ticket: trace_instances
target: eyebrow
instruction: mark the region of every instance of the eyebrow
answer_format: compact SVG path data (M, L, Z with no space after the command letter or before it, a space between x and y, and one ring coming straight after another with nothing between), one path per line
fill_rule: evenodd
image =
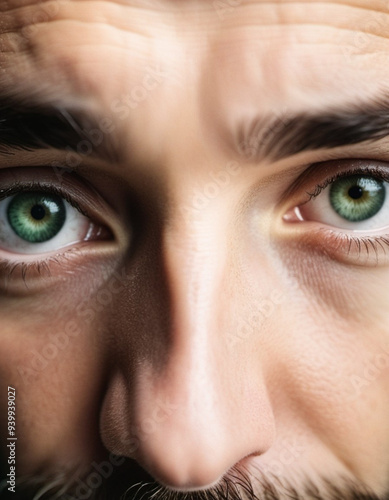
M336 109L292 114L285 111L272 116L260 116L240 124L234 137L236 148L240 156L251 161L260 161L266 158L276 161L303 152L360 144L369 141L378 141L389 136L389 95L368 102L350 103ZM120 155L114 140L114 134L102 131L100 119L88 110L79 107L42 103L31 103L15 97L4 97L0 96L0 155L11 155L17 150L31 151L51 148L67 152L71 151L83 156L97 157L111 162L116 161ZM97 144L91 137L92 130L101 132L102 141Z
M263 117L256 117L248 123L241 123L236 134L236 143L239 154L251 161L260 161L266 158L276 161L295 155L302 152L336 148L381 140L389 136L389 97L385 96L368 102L346 104L342 107L328 109L323 111L303 112L292 115L285 111L269 118Z
M45 149L55 149L63 151L76 153L82 157L88 156L106 159L111 162L117 159L113 133L108 133L101 128L103 118L96 116L89 110L79 107L56 104L34 103L13 97L0 97L0 155L12 155L18 150L31 151Z

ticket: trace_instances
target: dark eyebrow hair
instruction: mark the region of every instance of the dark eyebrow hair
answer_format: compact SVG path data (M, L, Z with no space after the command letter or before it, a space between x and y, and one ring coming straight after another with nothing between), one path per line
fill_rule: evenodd
M369 141L376 141L389 137L389 96L384 96L371 102L352 103L338 109L331 109L320 112L303 112L293 115L285 111L276 116L268 118L264 117L255 118L249 123L242 123L238 130L236 142L239 153L251 161L258 161L268 158L272 160L280 160L302 152L323 149L330 149L350 145L354 145Z
M0 97L0 155L9 155L14 154L15 150L24 150L28 151L52 148L65 151L72 151L82 156L105 158L111 161L116 158L113 135L102 131L101 127L102 119L96 116L91 112L80 107L66 107L59 104L52 104L28 102L14 97Z
M329 149L371 141L376 141L389 137L389 97L385 95L370 102L350 103L338 109L292 114L284 111L274 116L261 116L240 124L235 139L239 155L252 161L260 161L266 158L276 161L309 150ZM116 161L121 154L115 146L114 134L103 132L101 128L102 119L82 107L68 107L64 105L33 102L14 97L4 97L0 96L0 155L13 154L15 150L32 150L53 148L58 150L78 152L79 156L90 156L108 160L109 162ZM101 140L96 142L91 135L91 130L100 131Z

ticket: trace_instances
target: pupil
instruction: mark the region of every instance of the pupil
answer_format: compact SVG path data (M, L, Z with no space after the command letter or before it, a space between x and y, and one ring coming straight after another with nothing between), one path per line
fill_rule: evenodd
M45 208L41 205L35 205L31 210L31 216L36 220L41 220L46 216L46 212Z
M348 194L351 198L356 199L356 200L361 198L362 197L364 192L363 190L364 189L359 186L355 185L356 186L353 186L349 189Z

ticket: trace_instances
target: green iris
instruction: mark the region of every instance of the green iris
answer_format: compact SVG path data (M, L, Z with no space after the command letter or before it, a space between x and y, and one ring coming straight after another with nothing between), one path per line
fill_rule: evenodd
M332 206L339 216L351 222L360 222L371 218L381 210L385 201L386 193L386 189L383 181L371 177L356 175L341 178L332 184L330 190L330 201Z
M41 243L50 240L56 236L62 228L66 219L66 209L62 198L56 195L43 192L23 192L14 196L8 206L7 213L9 223L14 232L21 238L26 241L32 243Z

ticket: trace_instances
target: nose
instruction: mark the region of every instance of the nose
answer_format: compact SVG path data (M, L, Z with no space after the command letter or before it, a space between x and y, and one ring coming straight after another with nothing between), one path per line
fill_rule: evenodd
M120 335L143 337L146 347L141 350L136 342L120 343L127 362L120 365L110 381L103 408L102 419L103 440L110 451L136 459L158 482L175 489L185 490L206 488L216 483L232 467L248 456L263 453L271 446L274 434L274 420L261 369L260 353L254 356L248 340L237 344L230 342L231 334L237 326L238 277L231 258L226 231L226 223L216 210L197 222L172 224L163 234L160 253L163 265L163 283L166 294L162 291L153 295L155 301L162 302L168 310L168 322L160 316L160 328L151 327L147 319L147 308L143 302L143 323L133 330L131 313L127 312L126 328ZM143 280L143 286L155 289L156 285L150 278ZM125 293L130 294L133 287L129 287Z

